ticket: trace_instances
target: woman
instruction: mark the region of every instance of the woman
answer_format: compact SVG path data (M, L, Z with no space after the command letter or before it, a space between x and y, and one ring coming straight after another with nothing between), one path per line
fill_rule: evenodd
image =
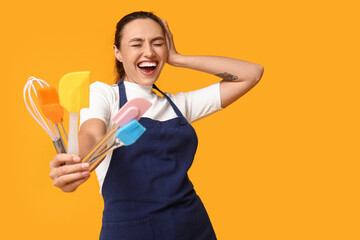
M84 155L112 126L110 119L128 100L137 97L143 97L152 102L152 106L139 121L147 129L144 135L133 145L120 148L109 154L96 170L105 204L100 239L145 240L149 239L172 240L209 240L216 239L210 220L200 199L197 195L187 175L197 148L197 139L195 131L188 122L192 122L228 106L256 85L263 73L263 66L231 58L211 56L185 56L178 53L175 48L172 35L165 21L148 12L133 12L119 21L115 35L114 50L118 75L118 84L110 86L102 83L93 83L91 88L89 109L83 109L81 113L81 125L79 135L80 156ZM188 68L219 76L222 81L200 90L184 93L164 95L159 89L164 98L160 97L152 90L157 88L155 84L165 63L178 67ZM59 154L52 160L50 176L54 180L54 185L66 192L72 192L89 178L88 164L80 164L80 157L67 154Z

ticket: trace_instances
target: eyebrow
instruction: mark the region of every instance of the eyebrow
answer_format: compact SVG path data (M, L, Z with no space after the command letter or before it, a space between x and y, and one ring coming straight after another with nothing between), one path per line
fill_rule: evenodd
M145 40L141 38L139 38L135 37L137 38L132 38L129 42L129 43L134 42L142 42ZM156 37L152 39L151 38L151 42L153 42L157 40L166 40L161 36L157 36L159 37Z

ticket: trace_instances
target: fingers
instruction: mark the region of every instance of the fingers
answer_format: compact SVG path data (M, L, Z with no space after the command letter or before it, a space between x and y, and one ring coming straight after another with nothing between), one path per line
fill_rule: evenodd
M169 49L173 47L174 43L173 45L173 37L172 33L171 33L166 21L164 20L163 20L166 31L167 39L168 39Z
M70 183L61 187L62 191L67 192L72 192L74 191L83 183L90 177L90 175L86 177Z
M50 174L50 178L52 178L55 182L55 179L59 178L63 176L68 175L75 173L81 172L85 172L89 170L89 163L77 163L79 164L66 165L51 169Z
M170 50L171 49L173 45L172 40L172 35L168 26L167 22L165 20L158 17L158 18L162 23L165 29L165 35L168 49Z
M161 19L165 27L166 31L170 38L172 38L172 34L166 21L162 19Z
M49 175L52 180L53 178L53 184L58 187L65 192L70 192L74 191L84 182L90 177L89 167L89 163L80 163L81 160L78 156L69 154L57 154L54 158L50 163L50 173Z
M54 158L50 163L50 168L55 168L63 165L67 163L79 163L81 158L75 155L67 154L59 154L54 157Z
M75 182L80 182L85 178L89 177L90 173L89 171L84 171L82 172L76 172L64 175L62 175L54 179L53 183L55 186L60 188L74 185Z

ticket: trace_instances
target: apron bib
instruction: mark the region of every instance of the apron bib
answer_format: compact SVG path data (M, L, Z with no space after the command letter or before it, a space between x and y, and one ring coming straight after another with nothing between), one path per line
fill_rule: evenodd
M102 193L104 200L103 223L100 236L100 240L212 240L216 239L209 217L200 199L197 195L186 173L192 164L198 143L195 131L168 96L163 93L154 84L154 88L160 92L170 104L178 117L165 121L159 121L143 117L139 121L147 130L134 144L114 150L102 189ZM127 101L124 82L119 83L120 109Z

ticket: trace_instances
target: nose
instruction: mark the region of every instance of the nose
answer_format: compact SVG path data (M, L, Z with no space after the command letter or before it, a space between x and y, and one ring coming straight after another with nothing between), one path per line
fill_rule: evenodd
M150 43L149 44L145 44L144 51L144 56L148 58L152 58L156 55L155 54L154 50Z

